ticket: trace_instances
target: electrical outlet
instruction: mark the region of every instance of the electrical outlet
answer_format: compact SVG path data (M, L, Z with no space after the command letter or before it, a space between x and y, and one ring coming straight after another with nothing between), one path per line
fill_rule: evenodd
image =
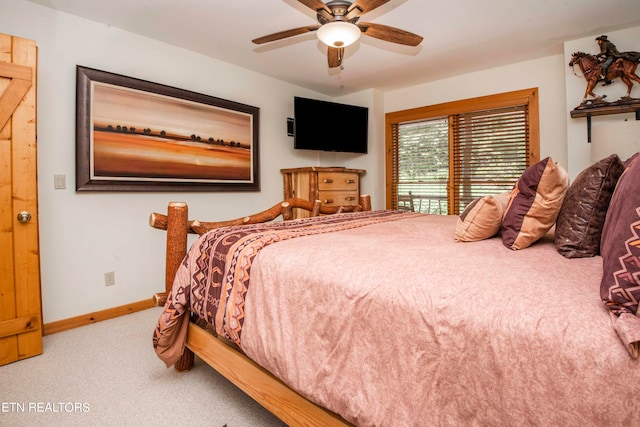
M105 286L114 286L115 284L115 273L113 272L108 272L104 274Z

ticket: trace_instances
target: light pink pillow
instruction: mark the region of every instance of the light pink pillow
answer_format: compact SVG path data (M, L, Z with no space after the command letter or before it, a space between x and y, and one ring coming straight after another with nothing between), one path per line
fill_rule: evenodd
M511 193L510 199L504 214L501 230L502 234L503 244L508 248L515 250L526 248L545 235L555 223L569 185L568 173L549 157L548 157L528 167L519 179Z
M506 205L509 199L510 193L506 192L498 195L490 195L478 198L473 201L468 205L460 216L458 220L454 237L457 241L466 242L476 241L486 239L495 236L500 230L502 219Z

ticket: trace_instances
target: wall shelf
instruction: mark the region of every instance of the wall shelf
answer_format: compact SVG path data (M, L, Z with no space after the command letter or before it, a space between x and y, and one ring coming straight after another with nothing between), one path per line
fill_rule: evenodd
M576 118L587 117L587 124L588 142L591 143L591 117L595 116L616 114L627 113L631 113L635 112L635 116L636 120L640 120L640 99L634 98L626 100L621 100L613 102L599 101L588 101L573 109L570 113L572 118Z

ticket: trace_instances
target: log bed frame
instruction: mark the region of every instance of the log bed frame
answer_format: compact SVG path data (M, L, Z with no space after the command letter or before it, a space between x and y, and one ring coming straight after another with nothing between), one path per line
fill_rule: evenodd
M176 371L186 371L193 367L195 354L206 363L289 426L349 426L352 425L338 415L310 401L290 388L268 371L258 365L236 348L223 339L213 335L194 322L190 322L188 327L186 348L181 358L175 365ZM228 221L210 222L202 222L188 219L188 208L185 202L169 202L167 215L152 213L149 219L151 227L167 231L166 240L166 261L165 292L156 294L152 297L156 305L163 306L170 292L175 275L187 252L187 234L203 234L209 230L224 226L260 223L271 221L281 216L284 221L294 218L293 208L304 209L312 216L353 211L371 211L370 195L361 195L357 206L334 207L323 206L319 200L312 202L298 198L290 198L256 214Z

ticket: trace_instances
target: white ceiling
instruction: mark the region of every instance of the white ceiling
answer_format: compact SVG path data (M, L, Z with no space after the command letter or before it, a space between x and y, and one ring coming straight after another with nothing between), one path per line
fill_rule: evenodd
M419 47L402 46L364 36L353 45L346 48L343 69L327 68L326 47L311 33L259 46L251 43L252 39L279 31L317 23L314 12L295 0L28 0L35 3L165 42L335 97L370 88L387 90L436 80L498 66L561 53L565 41L640 25L640 0L394 0L362 16L361 22L373 22L400 28L423 36L424 40ZM640 50L640 40L637 46L617 46L622 50ZM599 51L594 39L592 54Z

